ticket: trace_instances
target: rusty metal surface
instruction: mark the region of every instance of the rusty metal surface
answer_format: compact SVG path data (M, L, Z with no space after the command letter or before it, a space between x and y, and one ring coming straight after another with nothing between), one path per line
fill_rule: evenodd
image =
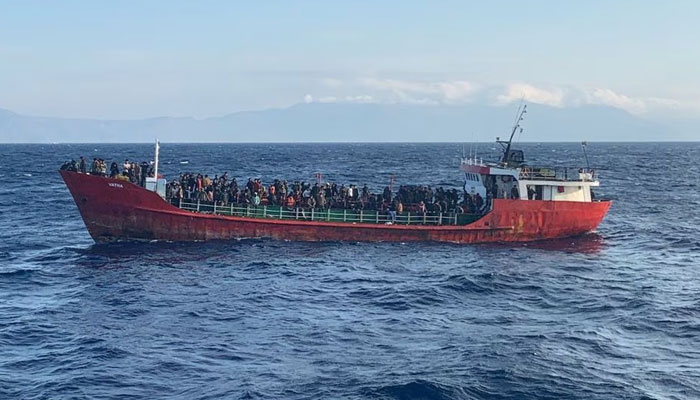
M599 225L611 205L609 201L586 203L581 202L518 200L495 199L492 211L474 223L463 226L424 226L386 225L267 219L263 219L203 214L185 211L171 205L154 193L127 182L101 177L65 171L59 171L70 191L92 238L98 242L121 240L157 240L184 241L267 237L286 240L315 241L392 241L396 242L431 241L462 243L529 241L575 236L593 230Z

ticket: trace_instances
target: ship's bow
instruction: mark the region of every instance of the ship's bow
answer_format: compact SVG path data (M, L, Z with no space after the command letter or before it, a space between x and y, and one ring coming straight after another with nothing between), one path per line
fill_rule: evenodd
M143 218L143 210L167 209L172 207L155 193L128 182L97 176L69 171L61 170L60 173L74 200L89 233L96 242L103 242L121 240L149 240L155 238L149 222Z

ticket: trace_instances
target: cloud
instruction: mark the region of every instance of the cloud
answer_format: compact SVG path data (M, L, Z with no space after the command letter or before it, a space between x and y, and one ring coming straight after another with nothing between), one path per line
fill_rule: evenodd
M461 79L455 80L428 81L370 77L343 80L334 78L324 78L320 80L324 96L315 98L309 94L304 97L304 102L329 103L372 103L395 104L416 104L431 105L477 103L503 105L521 101L561 108L566 107L577 107L587 105L601 105L621 109L633 114L645 114L657 112L700 112L699 104L688 104L672 99L657 97L642 97L619 93L609 88L593 88L559 85L537 85L525 82L503 85L493 84L489 85ZM362 90L362 95L352 94Z
M440 93L444 96L447 101L458 101L467 99L471 98L474 93L478 90L477 86L469 82L465 81L455 81L451 82L443 82L437 83Z
M359 103L372 103L374 102L374 98L372 96L368 95L360 95L356 96L347 96L343 99L348 102Z
M413 103L454 103L465 102L471 100L474 94L479 90L478 86L470 82L461 80L437 82L413 81L389 79L365 78L360 78L359 84L371 89L390 93L395 101Z
M498 95L496 98L497 103L502 104L508 104L517 101L523 100L529 102L557 107L565 107L565 91L559 88L549 89L538 88L532 85L524 83L516 83L508 86L503 94Z
M585 91L585 104L593 104L604 105L622 109L633 114L645 114L660 111L688 111L697 109L697 106L692 104L685 104L677 100L658 97L634 97L618 93L610 89L604 88L596 88L592 90Z
M622 109L634 114L644 113L647 109L647 105L644 100L627 96L622 94L619 94L610 89L598 88L592 91L588 96L588 104L600 104Z
M546 89L525 83L511 84L503 89L501 94L496 96L496 104L507 104L522 100L529 102L557 107L575 107L585 105L603 105L621 109L633 114L644 114L654 111L660 111L679 110L689 107L676 100L657 97L638 97L622 94L607 88L598 88L556 87Z
M309 94L307 94L304 98L305 103L321 103L325 104L332 103L371 103L375 102L373 97L369 95L343 96L345 97L327 96L316 98Z

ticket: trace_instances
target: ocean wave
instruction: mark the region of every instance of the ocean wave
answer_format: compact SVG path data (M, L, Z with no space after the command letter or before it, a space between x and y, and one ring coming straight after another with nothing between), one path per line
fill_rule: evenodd
M3 153L4 177L33 176L4 182L0 257L0 398L247 398L508 399L623 399L700 398L697 343L700 336L700 287L697 276L700 229L696 175L700 144L595 144L603 182L596 194L615 200L610 212L595 234L539 243L469 246L427 243L301 243L260 239L190 243L171 242L94 244L55 168L70 155L89 154L147 159L152 154L152 145L99 145L52 145L41 151L16 147ZM167 178L179 173L179 160L188 160L187 169L213 174L225 169L244 183L248 176L310 181L321 170L328 179L385 187L394 173L396 184L451 184L462 181L461 173L437 154L453 154L453 144L188 145L167 145L173 162L162 164ZM580 147L564 144L522 144L531 159L549 159L565 165ZM674 164L654 177L660 189L647 189L648 171L634 165L651 165L665 153L674 155ZM20 194L38 200L31 205ZM262 151L266 162L257 161Z

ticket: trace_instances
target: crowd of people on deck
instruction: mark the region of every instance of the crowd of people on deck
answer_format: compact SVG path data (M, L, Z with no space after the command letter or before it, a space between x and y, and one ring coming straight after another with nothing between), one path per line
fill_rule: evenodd
M465 192L461 194L455 189L435 188L429 186L401 185L396 193L388 185L379 193L375 193L365 184L361 188L354 184L341 184L325 182L308 183L304 181L295 181L291 183L285 180L275 179L268 186L258 178L249 178L245 184L241 184L226 173L212 177L203 174L183 173L178 180L169 182L166 187L166 199L177 205L181 201L196 201L214 203L221 206L259 206L263 205L280 206L290 209L298 208L366 210L387 212L440 213L454 212L463 213L478 213L482 211L486 203L479 194L471 195Z
M486 200L477 193L472 195L464 191L460 194L456 189L435 188L425 185L401 185L395 193L392 186L386 186L380 193L375 193L365 184L361 188L354 184L340 184L329 182L308 183L304 181L295 181L290 184L287 180L275 179L267 186L258 178L249 178L245 184L240 185L235 177L231 178L227 173L211 177L205 174L188 173L181 173L178 179L167 183L166 188L166 199L177 206L181 201L214 203L221 206L280 206L290 209L298 208L368 210L400 214L404 212L421 213L482 213L488 205ZM146 177L154 177L153 162L132 162L127 159L121 166L115 162L111 162L108 173L107 162L100 158L94 158L91 163L82 156L79 161L73 160L64 163L60 169L94 175L105 176L145 186Z
M108 174L107 169L107 164L105 160L100 158L93 158L92 164L82 155L78 161L73 160L65 162L61 167L61 169L93 175L102 176L130 182L141 186L145 186L146 177L154 177L154 172L152 163L144 161L142 162L132 162L126 159L122 165L121 172L119 165L114 160L110 165Z

